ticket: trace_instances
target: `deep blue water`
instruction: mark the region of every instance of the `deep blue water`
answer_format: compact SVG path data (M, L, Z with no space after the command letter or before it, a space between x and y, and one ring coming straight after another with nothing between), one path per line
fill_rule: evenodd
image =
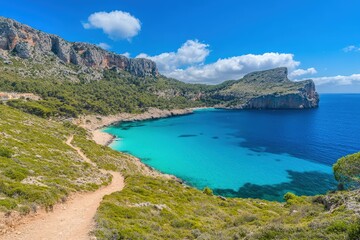
M319 109L301 110L202 110L190 115L150 121L124 123L120 125L109 127L103 130L120 138L111 144L112 149L128 152L140 158L145 163L163 172L176 175L191 185L200 189L206 186L211 188L218 194L228 196L261 198L272 200L282 200L282 196L289 191L293 192L299 195L315 195L336 188L336 183L333 177L331 165L340 157L360 150L360 95L352 94L327 94L321 96Z

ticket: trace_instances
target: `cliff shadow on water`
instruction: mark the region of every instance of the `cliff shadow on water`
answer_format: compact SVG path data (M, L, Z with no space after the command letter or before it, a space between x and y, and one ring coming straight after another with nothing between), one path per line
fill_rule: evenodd
M289 170L287 171L291 182L286 182L278 184L270 185L260 185L249 183L245 184L237 190L229 189L214 189L214 193L218 195L229 197L252 198L264 199L272 201L284 201L283 197L285 193L290 192L294 193L300 196L302 195L311 196L319 194L324 194L332 190L336 190L336 182L332 174L329 174L315 171L307 172L300 172Z

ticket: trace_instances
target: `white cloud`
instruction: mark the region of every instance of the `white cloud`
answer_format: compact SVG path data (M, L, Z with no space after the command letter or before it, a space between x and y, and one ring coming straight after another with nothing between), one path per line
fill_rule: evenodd
M332 76L324 77L320 77L312 78L317 85L331 84L336 85L350 85L356 83L360 83L360 74L354 74L346 76L342 75Z
M107 50L111 49L111 46L110 45L106 43L101 42L98 44L97 45L103 49Z
M130 58L130 53L128 52L124 52L126 53L119 54L124 56L126 56L124 57Z
M177 69L174 71L168 73L168 76L181 80L190 82L218 83L225 80L238 79L250 72L278 67L287 67L291 71L301 64L299 62L294 60L292 54L276 53L263 53L265 54L258 55L250 54L223 59L220 59L213 63L205 65L191 66L185 69Z
M208 44L202 43L197 40L188 40L175 52L167 52L154 56L150 56L146 54L141 54L136 56L150 59L156 62L160 72L166 76L187 82L197 82L213 84L232 79L238 79L250 72L278 67L287 67L290 73L297 70L297 68L300 64L300 62L294 60L294 54L278 53L271 52L257 55L253 54L242 55L223 59L218 59L215 63L206 64L204 63L210 52ZM313 67L305 70L302 69L294 73L297 77L303 74L311 74L317 72Z
M318 71L314 68L310 68L306 69L297 69L293 71L289 74L289 78L299 77L300 76L305 75L316 74L317 72Z
M152 60L156 62L158 67L161 71L165 73L169 73L176 70L177 68L190 65L195 64L203 63L206 58L209 54L210 50L208 49L209 45L202 43L197 40L188 40L175 52L168 52L164 53L154 56L150 56L143 53L138 55L137 58L147 58Z
M356 52L360 52L360 47L358 47L354 45L349 45L351 46L348 46L344 48L343 49L344 52L354 52L352 51Z
M104 33L108 35L108 37L113 40L126 39L131 40L131 38L137 35L141 29L141 24L140 20L131 15L130 13L121 11L114 11L110 12L96 12L92 14L88 17L88 22L82 24L85 29L102 29Z

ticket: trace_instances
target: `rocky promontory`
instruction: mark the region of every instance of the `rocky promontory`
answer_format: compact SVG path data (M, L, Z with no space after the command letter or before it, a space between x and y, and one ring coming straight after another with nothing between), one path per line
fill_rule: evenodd
M318 107L319 100L319 96L316 91L314 82L312 80L298 81L292 81L288 79L288 73L287 68L283 67L250 73L246 75L241 79L237 81L230 86L215 93L213 97L226 101L226 103L218 106L220 107L236 109L293 109L314 108Z

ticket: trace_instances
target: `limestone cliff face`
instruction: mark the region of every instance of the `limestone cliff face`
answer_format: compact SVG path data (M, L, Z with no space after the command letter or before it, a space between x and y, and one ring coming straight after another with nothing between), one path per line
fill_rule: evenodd
M280 94L270 94L257 97L251 99L246 102L241 108L257 109L295 109L310 108L314 108L318 107L319 100L319 96L315 90L315 83L311 80L306 80L303 87L298 89L300 90L296 93Z
M0 49L24 59L32 59L41 61L44 55L54 55L64 63L73 64L82 67L87 67L97 69L111 69L115 68L126 71L136 76L142 77L149 76L158 76L158 71L156 65L153 61L146 59L130 59L124 56L109 52L95 45L84 43L75 43L69 42L55 35L47 34L15 21L11 19L0 17Z
M229 108L244 109L291 109L314 108L318 107L319 101L319 96L316 91L314 82L311 80L299 81L295 82L288 79L287 74L287 68L276 68L274 69L250 73L226 89L219 91L215 97L231 102L232 104L224 106Z

